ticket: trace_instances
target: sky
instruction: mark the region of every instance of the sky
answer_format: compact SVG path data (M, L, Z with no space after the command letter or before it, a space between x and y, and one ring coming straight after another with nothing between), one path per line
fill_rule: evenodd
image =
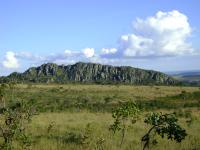
M22 72L31 67L40 65L44 63L73 64L80 61L114 65L120 66L125 65L147 69L151 69L165 72L170 71L193 70L200 70L200 22L199 18L200 12L200 1L196 0L137 0L99 0L27 0L0 0L0 76L9 74L15 71Z

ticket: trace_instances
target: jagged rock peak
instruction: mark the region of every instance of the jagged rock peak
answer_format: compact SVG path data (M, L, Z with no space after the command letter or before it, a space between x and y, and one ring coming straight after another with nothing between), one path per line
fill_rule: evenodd
M52 63L47 63L42 65L38 67L33 67L24 72L25 73L12 74L7 77L3 78L0 79L0 82L11 79L11 78L16 80L20 82L34 82L41 83L45 82L66 83L70 82L99 83L112 83L135 84L156 84L169 85L173 85L177 83L177 81L171 77L163 73L151 70L147 70L136 68L135 68L128 66L118 66L104 65L93 63L78 62L72 65L59 65Z

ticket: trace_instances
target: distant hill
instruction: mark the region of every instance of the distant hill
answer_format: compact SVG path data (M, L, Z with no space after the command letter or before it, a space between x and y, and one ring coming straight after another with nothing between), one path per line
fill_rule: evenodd
M94 63L87 63L79 62L72 65L59 65L51 63L44 64L38 67L33 67L29 69L23 73L17 73L15 72L6 77L1 77L0 80L1 83L6 82L13 80L17 82L24 83L30 82L37 83L67 83L72 82L93 83L97 83L106 84L111 83L111 84L115 83L130 84L139 84L143 85L145 84L168 85L173 85L179 83L178 81L166 74L159 72L151 70L147 70L125 66L118 67L116 66L96 64Z
M187 84L196 85L200 86L200 71L196 70L194 71L184 71L174 72L168 73L168 74L181 81Z

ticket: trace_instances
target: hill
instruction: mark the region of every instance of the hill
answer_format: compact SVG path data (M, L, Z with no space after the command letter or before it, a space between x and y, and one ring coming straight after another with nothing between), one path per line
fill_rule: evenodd
M178 80L182 81L183 83L187 85L187 84L191 85L195 85L200 86L200 71L196 70L194 71L188 71L172 72L168 74L170 75L177 79Z
M44 64L38 67L33 67L29 69L23 73L19 73L15 72L6 77L1 77L0 82L7 82L13 80L17 82L24 83L30 82L37 83L65 83L74 82L93 83L97 83L106 84L111 83L134 84L148 84L169 85L173 85L178 83L178 81L171 77L163 73L151 70L147 70L125 66L117 67L119 66L104 65L92 63L87 63L79 62L72 65L59 65L51 63Z

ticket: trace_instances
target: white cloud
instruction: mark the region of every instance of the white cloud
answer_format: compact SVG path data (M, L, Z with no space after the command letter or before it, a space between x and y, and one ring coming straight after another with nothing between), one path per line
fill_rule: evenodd
M92 48L86 48L81 51L69 50L68 49L63 52L64 53L54 53L50 55L47 55L44 60L44 62L51 62L61 64L71 64L73 62L85 60L89 59L94 56L94 49Z
M134 33L121 36L120 40L119 41L119 53L121 53L126 57L145 57L152 56L156 57L165 56L173 56L185 54L192 54L194 51L190 43L187 43L187 40L190 35L192 31L187 16L183 14L176 10L169 12L163 12L161 11L157 12L155 16L146 18L147 19L137 19L134 23L133 25L134 29Z
M71 56L73 52L70 50L65 50L64 53L65 56Z
M8 51L5 56L5 59L2 64L4 64L2 65L6 68L12 69L13 68L18 68L19 67L19 63L17 58L16 57L15 53L11 51Z
M86 48L82 50L83 53L86 58L89 58L94 56L94 49L92 48Z
M40 61L44 59L44 57L39 55L33 54L29 52L25 51L23 51L15 54L16 58L29 60L36 61Z
M53 53L47 54L43 56L33 54L29 52L21 52L17 53L9 52L6 53L5 59L2 64L6 68L18 68L19 66L18 59L28 61L33 64L40 64L50 62L61 64L65 64L74 63L78 61L82 61L89 62L89 61L109 64L127 64L131 61L136 63L143 59L127 59L128 58L142 58L159 57L174 56L190 54L194 54L195 51L192 46L187 40L188 40L192 32L192 30L186 15L176 10L169 12L164 12L160 11L155 14L155 16L148 17L144 19L136 19L133 25L133 33L126 34L121 36L119 40L119 45L115 48L102 48L97 54L94 48L86 48L82 50L66 50L60 53Z
M93 48L86 48L81 51L69 50L68 49L63 51L64 52L58 53L50 53L46 55L42 56L37 55L27 52L22 52L16 53L16 58L23 60L27 60L33 64L37 64L39 65L45 63L49 63L66 64L70 64L74 63L78 61L90 61L90 57L91 59L94 55L94 53L95 53Z
M84 60L86 61L93 57L95 53L95 50L92 48L86 48L81 51L69 50L68 49L61 53L53 53L44 57L44 59L42 61L43 63L50 62L61 64L67 64L78 61L84 61Z
M115 48L103 48L101 51L101 52L103 55L106 54L113 54L117 52L117 49Z
M131 35L125 35L121 37L120 42L120 50L124 51L123 52L123 55L127 57L142 56L146 56L151 55L155 52L151 49L150 48L153 43L153 40L151 39L146 38L141 36L137 36L133 34L129 34Z

